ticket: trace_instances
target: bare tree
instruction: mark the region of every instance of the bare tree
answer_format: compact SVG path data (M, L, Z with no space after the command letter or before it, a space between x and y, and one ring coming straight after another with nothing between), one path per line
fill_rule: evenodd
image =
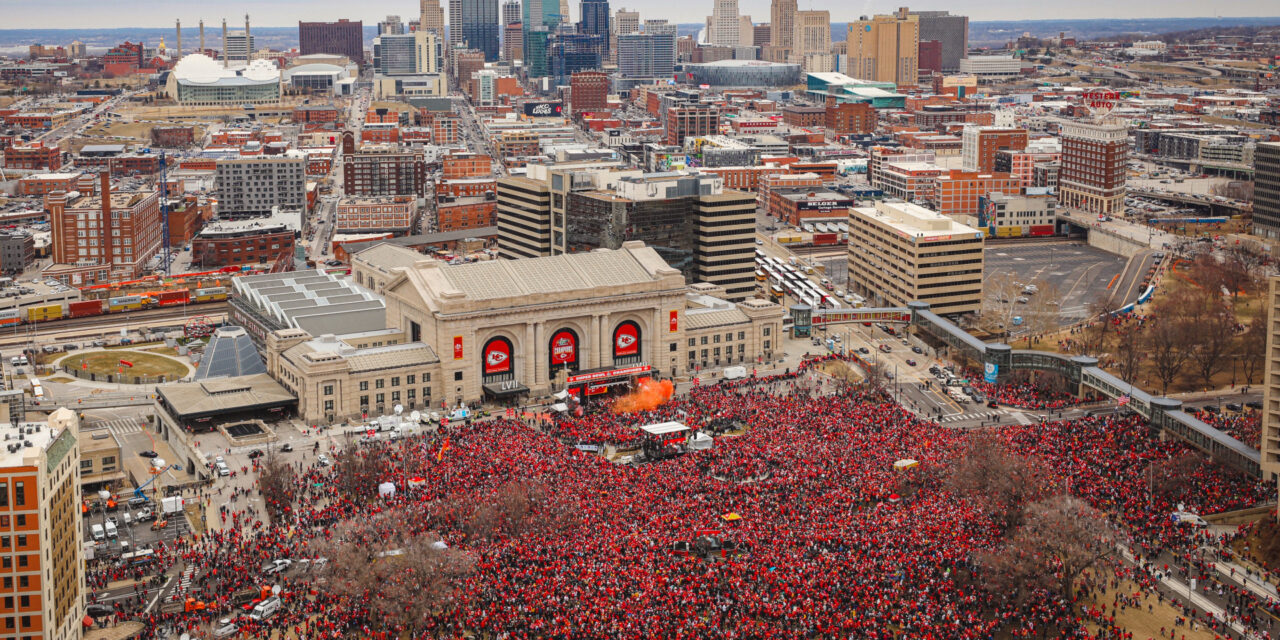
M1050 476L1037 458L1010 453L998 438L985 432L974 436L968 441L964 454L955 464L947 481L947 486L952 492L965 497L979 506L1003 531L1018 526L1022 521L1026 503L1046 495L1048 488L1046 477Z
M351 609L368 611L365 623L376 629L402 628L411 632L430 617L454 607L455 586L475 568L467 554L447 547L436 534L423 531L415 520L420 516L405 509L396 509L372 516L342 521L333 527L333 535L317 545L316 554L327 559L318 580L333 598L357 605Z
M983 302L982 310L977 323L979 328L993 335L1005 335L1012 327L1012 320L1016 313L1017 307L1015 302L1020 293L1020 288L1011 275L994 278L984 283L984 288L986 296Z
M296 477L293 466L279 457L275 452L270 452L267 456L259 474L258 487L264 501L267 513L273 522L280 523L291 510L293 501Z
M1094 354L1102 352L1106 347L1106 343L1114 328L1111 322L1111 318L1120 307L1111 300L1110 295L1103 293L1088 304L1088 316L1090 323L1083 329L1079 343L1084 354Z
M1123 329L1117 333L1117 343L1114 352L1117 375L1124 380L1133 381L1137 375L1143 358L1144 352L1140 331L1136 327L1127 329Z
M1263 372L1265 365L1265 353L1267 345L1267 328L1269 320L1269 307L1264 304L1261 309L1260 314L1237 339L1236 353L1240 356L1241 371L1244 375L1248 385L1254 384L1255 377Z
M874 360L864 361L863 367L865 375L862 382L865 390L869 392L876 397L886 397L890 383L888 369L885 364L875 358Z
M465 521L462 527L468 534L482 538L490 538L500 533L512 536L518 536L533 526L535 519L541 515L536 513L547 500L547 493L541 484L531 481L513 481L502 486L495 495L492 501L479 505Z
M1167 394L1169 387L1182 372L1191 355L1196 339L1194 328L1183 313L1190 303L1188 294L1179 292L1165 299L1156 309L1156 317L1149 321L1146 329L1143 333L1144 339L1143 344L1152 364L1156 378L1162 383L1162 393Z
M1116 535L1103 514L1078 498L1065 495L1057 495L1027 506L1024 523L1010 534L1002 548L979 554L976 561L987 570L987 588L996 593L1007 594L1018 600L1023 600L1039 590L1049 591L1071 602L1074 598L1075 584L1084 572L1116 551Z
M1196 371L1205 387L1211 387L1213 376L1222 371L1226 363L1225 355L1235 340L1235 315L1221 300L1219 296L1206 293L1188 296L1191 306L1186 309L1187 319L1196 337L1190 355Z
M1146 479L1148 483L1148 490L1153 497L1158 497L1170 501L1175 501L1183 497L1192 487L1194 475L1204 463L1203 458L1195 453L1188 452L1152 462L1146 471Z

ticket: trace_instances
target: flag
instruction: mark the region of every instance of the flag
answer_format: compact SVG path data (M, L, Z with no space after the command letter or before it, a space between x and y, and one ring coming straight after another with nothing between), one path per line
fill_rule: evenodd
M1116 399L1117 406L1123 406L1127 405L1130 401L1130 395L1123 395Z
M437 462L440 462L442 458L444 452L450 448L448 439L445 439L440 450L437 455Z

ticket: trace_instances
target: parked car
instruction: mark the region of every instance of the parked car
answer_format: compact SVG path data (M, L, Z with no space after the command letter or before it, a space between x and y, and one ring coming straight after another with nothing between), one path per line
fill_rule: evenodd
M317 456L317 461L320 465L325 467L329 466L333 463L326 454L322 453Z
M139 522L150 521L155 519L155 512L149 507L145 507L137 512L136 519Z
M246 455L250 459L256 459L264 455L262 451L256 449L251 451Z
M282 572L290 567L292 563L292 561L288 559L276 559L268 563L263 569L264 574L269 575L273 575Z
M917 362L915 360L911 359L907 359L906 362L907 365L912 367L916 366Z
M923 350L918 346L913 346L911 349L912 352L918 354L923 354Z
M293 448L291 444L290 443L286 443L282 445L280 450L283 452L292 452Z
M139 452L139 456L146 458L155 458L159 455L154 451L148 450Z

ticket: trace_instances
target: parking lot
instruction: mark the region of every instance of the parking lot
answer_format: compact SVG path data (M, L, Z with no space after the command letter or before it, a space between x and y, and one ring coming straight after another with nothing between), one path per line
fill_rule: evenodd
M162 514L159 502L152 500L141 506L135 505L131 507L127 499L122 494L120 502L115 510L104 510L94 507L82 518L85 542L94 542L94 524L102 527L104 534L109 532L108 522L113 522L117 533L115 537L107 535L105 540L96 541L95 555L117 556L123 553L153 548L162 541L169 546L177 537L188 534L189 528L185 514L181 512L168 515ZM138 517L145 508L154 511L154 519L138 521ZM152 528L160 522L165 522L164 528ZM125 519L126 512L130 518Z
M1084 317L1089 304L1108 291L1108 287L1123 271L1127 262L1126 258L1082 244L1038 244L1022 246L1011 244L999 245L988 248L985 253L984 269L985 279L988 284L1003 278L1011 278L1024 285L1040 280L1042 294L1054 288L1061 304L1062 320L1067 321Z

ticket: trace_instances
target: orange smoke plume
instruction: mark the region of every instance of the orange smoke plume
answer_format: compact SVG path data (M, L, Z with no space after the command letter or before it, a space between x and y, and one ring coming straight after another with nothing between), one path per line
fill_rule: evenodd
M674 388L672 382L668 380L655 381L649 378L641 378L633 391L617 400L612 408L615 413L627 413L652 410L667 402L673 396Z

